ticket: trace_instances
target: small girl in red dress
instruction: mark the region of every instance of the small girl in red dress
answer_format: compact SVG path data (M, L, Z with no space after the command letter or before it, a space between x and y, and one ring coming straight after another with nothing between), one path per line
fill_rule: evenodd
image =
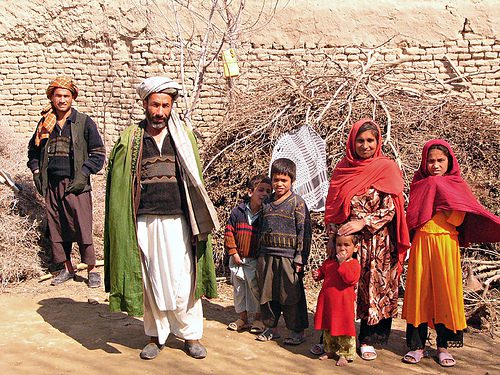
M345 366L354 359L356 352L356 332L354 323L355 315L355 287L360 277L361 268L359 263L352 255L357 251L356 247L358 240L356 235L339 236L336 237L335 248L330 240L327 249L328 258L319 269L313 271L313 279L317 281L324 279L318 299L315 317L315 329L323 330L325 353L319 359L333 358L334 354L338 351L337 366Z

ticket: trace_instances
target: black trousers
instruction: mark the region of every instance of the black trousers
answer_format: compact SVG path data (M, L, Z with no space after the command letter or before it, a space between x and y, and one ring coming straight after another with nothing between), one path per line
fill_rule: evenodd
M367 320L362 319L361 321L359 334L358 339L360 345L366 345L383 344L387 343L391 330L392 322L392 318L389 318L380 320L378 324L372 325L368 325Z
M438 323L434 324L437 337L436 341L437 347L443 348L454 347L463 347L463 331L457 331L456 333L445 327L443 323ZM423 323L416 327L410 324L407 324L406 337L407 346L412 350L424 349L426 341L428 337L428 323Z
M307 328L309 324L308 319L307 306L304 292L302 296L297 304L289 305L283 305L276 301L270 301L264 304L261 304L261 314L262 320L267 327L275 328L278 324L279 319L282 313L284 318L287 328L293 331L300 332Z

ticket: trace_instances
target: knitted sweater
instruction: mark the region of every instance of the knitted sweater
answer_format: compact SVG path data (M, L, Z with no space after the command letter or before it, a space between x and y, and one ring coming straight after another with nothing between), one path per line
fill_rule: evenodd
M309 254L311 241L311 225L309 211L304 201L299 195L293 193L281 203L277 204L273 201L263 206L262 223L260 231L260 250L259 255L270 255L284 257L293 259L294 263L306 265Z
M258 244L258 229L260 221L258 217L252 224L249 224L247 216L245 203L241 203L231 211L225 230L224 245L229 256L238 253L241 258L250 257L254 258L257 256Z

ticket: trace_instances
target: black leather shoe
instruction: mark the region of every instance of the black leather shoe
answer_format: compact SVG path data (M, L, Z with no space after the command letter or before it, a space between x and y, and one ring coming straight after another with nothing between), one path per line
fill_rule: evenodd
M202 359L206 357L207 355L207 351L206 349L199 341L189 342L186 341L184 344L184 349L188 355L196 359Z
M65 269L64 269L52 280L51 285L53 285L54 286L59 285L71 279L74 279L75 277L75 273L71 273L69 272Z

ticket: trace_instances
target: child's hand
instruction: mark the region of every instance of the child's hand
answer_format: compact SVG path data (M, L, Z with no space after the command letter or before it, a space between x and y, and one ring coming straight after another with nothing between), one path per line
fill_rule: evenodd
M313 280L318 281L320 276L320 272L319 269L314 269L316 270L312 270L311 272Z
M347 252L340 252L336 254L337 260L339 263L340 264L341 264L346 261L347 257Z
M232 255L233 263L237 265L241 265L242 263L241 257L240 257L238 253L236 253Z

